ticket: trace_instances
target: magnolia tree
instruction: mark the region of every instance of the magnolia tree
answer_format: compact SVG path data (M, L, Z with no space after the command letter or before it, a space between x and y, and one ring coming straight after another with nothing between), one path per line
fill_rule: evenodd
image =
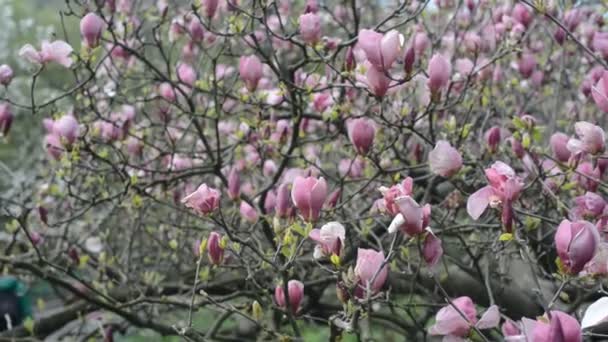
M44 280L54 288L63 305L51 312L42 308L20 326L9 324L5 336L61 337L67 334L104 338L146 329L191 340L309 340L313 338L337 340L348 335L364 340L389 336L409 340L579 341L606 333L608 295L603 286L608 270L608 217L604 126L608 109L608 38L600 4L568 5L544 0L504 1L231 0L225 1L65 0L61 23L80 22L81 42L60 35L23 46L17 55L30 66L27 100L4 94L0 108L0 128L8 135L15 110L40 125L41 136L31 136L45 147L29 187L0 198L7 231L0 262L5 272L29 281ZM71 80L52 96L39 93L37 86L51 68L62 68ZM0 65L0 83L10 90L13 70ZM78 329L89 322L94 329Z

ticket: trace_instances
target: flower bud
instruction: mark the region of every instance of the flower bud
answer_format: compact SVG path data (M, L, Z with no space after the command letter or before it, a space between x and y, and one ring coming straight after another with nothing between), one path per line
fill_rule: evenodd
M352 46L347 49L345 57L344 66L345 70L350 72L351 71L355 69L356 65L356 61Z
M248 203L244 201L243 200L240 204L240 213L243 218L247 221L254 223L258 220L258 214L256 209Z
M404 58L404 70L406 74L407 75L411 75L413 71L414 64L416 59L416 55L415 50L412 46L406 50L406 52Z
M443 254L442 243L440 239L435 235L427 228L429 231L425 238L424 243L422 249L422 254L424 259L427 264L431 267L435 266L440 259Z
M207 251L209 262L217 266L223 262L224 254L224 249L221 245L221 235L216 232L211 232L207 241Z
M552 151L555 158L562 162L566 162L570 159L571 153L567 146L569 139L568 135L558 132L552 135L550 139L550 146Z
M313 222L318 219L325 200L327 195L327 186L326 181L322 177L318 179L311 177L303 178L305 177L297 176L293 183L293 187L291 191L291 196L295 207L297 207L303 219L309 222Z
M206 17L211 18L213 18L217 10L219 1L217 0L202 0L201 3L203 11Z
M321 18L317 14L313 13L308 13L300 16L299 21L299 28L301 37L303 41L309 44L313 45L319 41L321 37Z
M96 14L91 12L86 15L81 19L80 24L80 30L82 38L84 41L84 45L90 48L94 48L98 46L103 30L105 26L103 19Z
M432 172L443 177L448 178L457 173L462 168L462 158L459 152L446 141L444 139L437 142L435 147L429 154L429 165Z
M240 176L238 170L234 166L229 173L227 183L228 181L228 189L227 191L230 198L234 200L239 198L240 194Z
M558 227L555 236L555 243L557 252L562 263L568 272L575 275L579 273L583 268L595 255L600 239L598 230L592 223L585 221L578 221L572 222L568 220L563 220Z
M4 64L0 66L0 84L7 86L10 84L14 76L12 68L8 65Z
M348 133L351 143L354 145L357 152L363 155L367 154L372 147L375 135L375 126L372 120L364 118L357 118L348 122Z
M14 117L14 116L8 104L6 103L0 103L0 136L6 136L8 133L11 127Z
M485 135L486 145L489 151L492 153L496 152L500 143L501 138L501 134L500 127L496 126L495 126L486 131Z
M297 314L300 309L301 302L304 296L304 284L297 280L290 280L287 285L288 294L289 300L289 305L291 309L292 314ZM283 284L278 284L275 289L275 300L278 306L284 309L287 309L286 301Z
M209 187L205 184L201 184L197 190L189 195L182 199L182 203L196 212L202 215L207 215L214 211L219 207L220 199L220 192L217 190Z
M250 56L241 56L239 64L239 71L241 79L242 79L249 91L254 92L259 82L263 75L263 66L257 56L252 55Z
M442 89L446 87L448 83L451 76L452 70L451 62L440 54L435 54L431 59L429 63L427 72L429 76L428 84L429 88L432 93L439 93Z

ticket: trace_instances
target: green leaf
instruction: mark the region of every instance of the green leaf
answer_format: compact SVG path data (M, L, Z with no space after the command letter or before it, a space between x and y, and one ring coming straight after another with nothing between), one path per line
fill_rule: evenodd
M332 254L330 258L330 260L334 266L339 267L340 267L341 263L340 257L338 255L334 254Z
M509 233L504 233L500 235L499 240L504 242L513 240L513 234Z
M27 317L23 323L23 327L31 334L35 333L34 332L34 326L35 322L31 317Z
M206 249L208 240L206 238L204 239L203 239L199 245L199 255L203 255Z
M530 136L528 133L525 133L522 138L522 145L525 149L529 149L530 145L531 145L531 141Z
M260 303L256 300L254 300L252 304L252 314L253 318L257 321L260 321L263 317L263 309Z
M513 117L512 122L515 127L520 130L525 130L526 126L524 122L518 117Z

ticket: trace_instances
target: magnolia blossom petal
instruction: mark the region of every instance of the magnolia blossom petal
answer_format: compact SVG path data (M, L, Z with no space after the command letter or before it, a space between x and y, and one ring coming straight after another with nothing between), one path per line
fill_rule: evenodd
M67 43L60 40L58 40L51 43L42 42L42 53L47 57L48 61L52 61L57 63L69 69L73 61L70 55L74 49Z
M473 219L477 220L481 216L488 206L490 201L490 197L494 195L494 191L491 186L487 186L480 189L474 193L468 198L467 203L467 212Z
M590 305L586 310L581 322L581 328L584 329L592 327L608 321L608 297L602 297Z
M437 142L435 147L429 154L429 165L432 172L439 175L447 178L455 174L462 166L462 158L459 152L446 141L444 139Z
M41 64L42 62L40 56L40 55L36 49L31 45L29 44L25 44L19 51L19 56L27 60L28 62L36 64Z
M393 219L388 228L388 232L390 233L394 233L397 232L402 225L405 224L405 220L404 216L400 213L398 213Z
M500 322L500 313L498 308L496 305L492 305L486 310L476 325L480 329L490 329L498 326Z
M429 232L426 237L424 243L422 251L423 256L427 264L431 267L435 266L438 262L443 254L442 241L435 235L434 235L429 227L425 228Z

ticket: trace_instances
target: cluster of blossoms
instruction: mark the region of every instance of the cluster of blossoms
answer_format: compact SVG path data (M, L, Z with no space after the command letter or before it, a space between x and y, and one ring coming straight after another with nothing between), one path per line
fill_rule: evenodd
M44 130L42 168L29 193L5 200L9 232L18 250L15 258L2 259L8 269L44 275L88 303L82 307L112 311L131 325L198 340L302 337L301 324L330 326L332 337L351 332L371 339L379 324L391 326L412 340L441 335L444 341L483 340L580 342L584 335L600 334L608 317L603 281L608 274L608 174L604 127L608 104L608 38L599 5L581 4L568 9L546 2L439 1L364 2L378 11L363 12L357 1L293 1L200 0L186 6L167 1L101 0L74 6L69 13L80 19L81 49L65 38L23 46L18 54L31 68L31 104L17 103L8 96L14 72L9 65L0 65L0 82L7 90L0 104L0 133L8 137L17 109L40 119ZM54 99L36 98L36 79L56 69L73 73L75 83ZM212 325L196 327L191 315L210 308L223 312ZM171 315L175 307L186 308L190 322L166 325L158 313ZM243 331L233 332L224 321L236 319ZM98 321L111 331L117 325L108 320ZM56 271L78 281L76 285L57 276Z

